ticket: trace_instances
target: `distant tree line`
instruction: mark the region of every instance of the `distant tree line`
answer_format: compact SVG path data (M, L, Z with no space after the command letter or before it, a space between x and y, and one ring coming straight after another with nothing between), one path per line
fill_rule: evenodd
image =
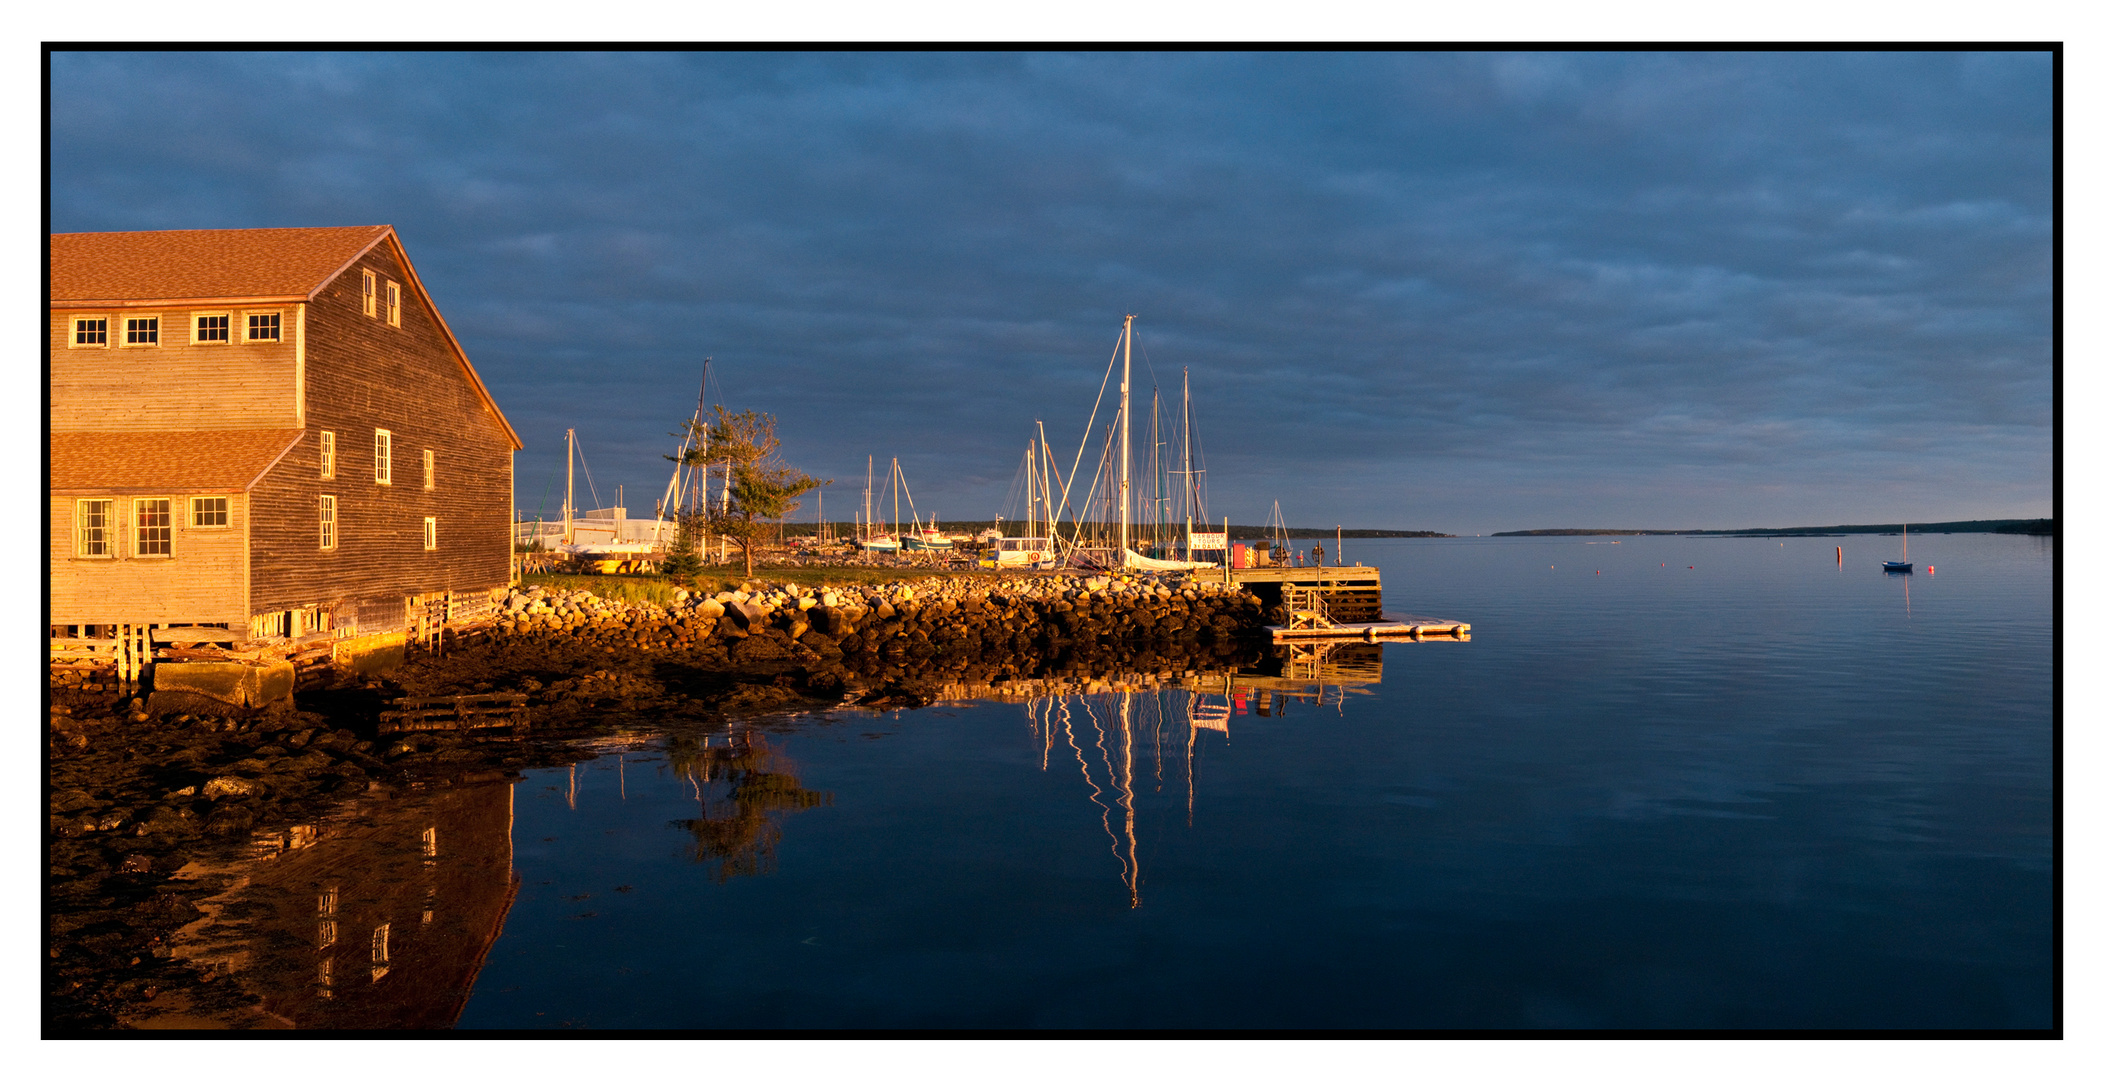
M1345 539L1448 537L1454 535L1432 531L1412 531L1347 528L1341 531ZM945 533L975 534L994 527L996 523L990 520L964 521L943 520L939 526ZM1273 537L1273 530L1261 525L1232 525L1227 530L1232 540L1263 540ZM1337 529L1305 528L1288 529L1289 537L1297 539L1318 539L1337 536ZM790 522L782 526L786 536L811 536L816 534L819 526L814 522ZM1021 536L1025 522L1004 520L998 523L1003 535ZM853 522L831 522L834 532L843 539L852 535ZM1219 531L1217 527L1197 526L1199 531Z
M1808 536L1899 533L1902 527L1901 523L1883 524L1713 530L1685 530L1551 529L1522 530L1494 533L1493 536L1627 536L1650 535L1747 536ZM1907 531L1915 533L1993 533L2039 535L2057 534L2057 519L1985 519L1981 520L1926 523L1910 522L1905 525Z

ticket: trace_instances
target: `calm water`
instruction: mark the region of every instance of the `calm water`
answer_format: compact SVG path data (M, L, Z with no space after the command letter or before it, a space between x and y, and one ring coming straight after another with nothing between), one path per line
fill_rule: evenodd
M1330 659L1329 683L1241 682L1232 697L1172 690L791 717L661 739L645 729L575 769L532 773L509 794L516 894L457 1021L460 1028L953 1027L2043 1027L2053 1022L2052 542L1997 536L1913 536L1911 580L1878 572L1898 538L1824 540L1646 538L1345 541L1345 558L1384 567L1388 610L1471 620L1473 641L1362 646Z

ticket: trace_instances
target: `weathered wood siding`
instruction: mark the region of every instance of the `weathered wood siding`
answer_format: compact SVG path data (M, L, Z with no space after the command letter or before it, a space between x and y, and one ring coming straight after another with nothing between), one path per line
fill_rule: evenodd
M118 526L112 534L116 556L108 559L75 557L75 496L49 496L50 622L55 625L94 623L226 623L243 626L248 618L243 568L248 520L247 499L229 496L229 524L223 528L191 527L187 494L169 491L174 513L173 558L133 558L131 497L112 497Z
M146 310L99 308L50 312L49 424L52 430L226 430L298 427L298 305L197 309L230 315L230 344L190 344L192 309ZM280 312L282 342L244 344L245 315L250 312ZM108 317L110 343L105 347L71 348L75 316ZM122 346L126 317L160 316L160 345Z
M458 364L445 336L403 275L392 243L380 245L326 288L307 309L306 436L253 490L252 614L316 604L336 610L339 626L355 621L360 631L399 629L404 624L404 596L447 590L479 590L505 585L509 579L510 443ZM374 483L374 431L381 427L392 431L392 484ZM337 544L334 551L319 550L319 496L337 498ZM380 278L381 310L371 318L362 313L362 268ZM390 326L385 317L385 282L403 285L402 326ZM321 431L336 435L335 478L320 479ZM423 488L423 451L436 451L436 489ZM423 549L423 518L437 517L437 551Z

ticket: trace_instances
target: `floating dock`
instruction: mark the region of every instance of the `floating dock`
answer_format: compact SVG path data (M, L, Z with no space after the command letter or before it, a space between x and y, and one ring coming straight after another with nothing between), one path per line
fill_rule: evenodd
M1318 623L1295 620L1296 625L1275 625L1268 628L1274 641L1341 640L1360 638L1371 640L1393 637L1467 640L1472 627L1468 623L1434 617L1404 616L1396 619L1356 622L1325 621Z
M1321 641L1376 640L1388 638L1468 640L1472 625L1457 620L1411 615L1384 617L1380 572L1377 567L1291 567L1276 566L1238 569L1205 569L1191 572L1193 580L1224 581L1245 587L1269 609L1283 611L1284 624L1270 626L1272 641Z

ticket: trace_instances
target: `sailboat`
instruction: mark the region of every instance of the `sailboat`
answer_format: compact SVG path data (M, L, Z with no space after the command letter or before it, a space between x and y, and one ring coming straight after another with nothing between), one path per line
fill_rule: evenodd
M996 534L988 540L989 556L981 564L994 568L1037 568L1054 558L1054 541L1052 537L1052 462L1050 448L1045 439L1042 421L1037 421L1037 438L1027 444L1021 471L1025 479L1025 527L1023 537L1007 537ZM1046 535L1039 536L1041 524Z
M1108 502L1110 483L1116 486L1116 538L1105 537L1093 544L1076 543L1066 552L1070 563L1108 569L1131 569L1153 571L1188 570L1212 564L1190 561L1154 558L1135 552L1132 542L1132 454L1131 361L1133 315L1126 315L1114 365L1122 354L1122 372L1115 432L1106 433L1104 457L1097 471L1097 482L1081 505L1084 512L1095 506L1099 486ZM1194 545L1192 499L1187 491L1183 550L1188 555ZM1190 470L1188 426L1188 380L1186 375L1185 474L1187 489L1194 474ZM1116 459L1116 477L1107 477L1113 452ZM1077 452L1077 473L1080 453L1086 452L1089 435L1084 433L1082 449ZM1115 452L1109 443L1112 434L1116 439ZM1106 527L1110 522L1095 518ZM1077 513L1077 525L1084 513Z
M880 553L897 553L901 551L948 551L954 547L954 541L942 534L933 519L925 529L921 526L898 460L894 456L888 482L893 509L891 532L883 533L876 531L881 522L870 522L868 533L858 542L863 550ZM872 509L870 499L873 488L873 455L865 490L865 522L871 521ZM900 499L902 492L915 527L909 534L901 528Z
M869 459L866 476L865 495L862 517L862 535L856 540L862 550L882 554L895 554L901 550L901 544L896 535L896 530L890 534L881 533L873 516L872 498L873 486L873 454ZM896 499L894 494L894 504L896 517ZM896 459L893 466L896 471Z
M1887 573L1912 573L1913 564L1908 559L1906 537L1906 527L1903 522L1902 529L1902 559L1898 561L1884 561L1883 568Z

